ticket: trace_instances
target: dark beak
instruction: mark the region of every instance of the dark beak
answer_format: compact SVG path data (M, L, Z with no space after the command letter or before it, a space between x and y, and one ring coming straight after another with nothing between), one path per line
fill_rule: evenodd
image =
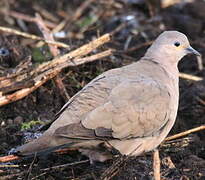
M186 49L187 54L193 54L197 56L201 56L201 54L193 48L191 46L187 48Z

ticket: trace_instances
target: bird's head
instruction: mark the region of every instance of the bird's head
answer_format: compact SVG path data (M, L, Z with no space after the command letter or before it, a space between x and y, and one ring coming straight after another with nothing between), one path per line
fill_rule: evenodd
M198 56L200 56L200 53L191 47L189 42L187 38L184 34L177 31L166 31L161 34L158 37L147 51L146 55L145 56L151 57L158 61L171 61L167 63L177 64L180 60L182 58L186 55L189 54L194 54Z

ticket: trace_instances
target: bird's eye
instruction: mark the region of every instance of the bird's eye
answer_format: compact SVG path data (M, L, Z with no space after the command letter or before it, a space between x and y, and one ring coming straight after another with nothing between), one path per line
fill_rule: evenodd
M180 43L179 42L175 42L174 44L176 47L180 46Z

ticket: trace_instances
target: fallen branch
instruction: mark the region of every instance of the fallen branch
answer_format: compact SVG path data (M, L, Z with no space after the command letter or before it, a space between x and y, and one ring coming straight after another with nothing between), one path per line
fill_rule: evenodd
M160 174L160 164L159 151L157 148L155 151L154 149L153 156L153 163L154 177L155 180L160 180L161 179Z
M48 168L42 169L39 171L49 171L57 169L66 168L70 166L79 165L80 164L87 163L90 161L88 160L81 160L83 161L79 161L71 163L64 164L50 167Z
M52 34L48 28L46 26L43 20L39 14L36 14L36 23L41 31L45 39L49 41L54 41L54 38ZM66 103L68 101L70 97L67 92L65 87L61 78L61 73L60 73L56 75L53 80L54 80L54 82L56 86L57 87L60 94L64 99ZM57 47L57 46L49 44L49 49L51 53L53 56L54 57L58 56L60 54L60 50Z
M111 38L109 34L106 34L93 41L83 46L62 56L54 58L52 61L46 62L34 68L28 69L21 71L17 73L9 74L0 78L0 94L3 94L0 98L0 106L7 104L20 99L32 92L47 81L51 79L57 75L63 68L71 66L75 66L89 62L108 56L112 54L112 50L107 50L103 52L83 58L82 57L88 54L94 50L98 47L108 42ZM11 92L13 94L7 94Z
M20 157L15 155L10 155L6 156L0 157L0 163L2 163L16 160L20 159Z
M23 32L13 29L6 27L0 26L0 31L1 31L17 35L21 36L35 40L40 40L45 42L46 43L55 45L59 47L69 48L69 45L66 44L61 42L55 41L49 41L44 39L44 38L31 34L30 34Z
M179 73L179 77L183 79L191 80L196 81L200 81L204 79L201 77L196 76L184 73Z
M182 137L192 133L200 131L205 130L205 125L201 125L201 126L188 130L184 132L179 133L172 136L166 138L165 141L168 141Z
M90 62L108 56L112 54L112 50L107 50L105 51L88 57L76 59L72 61L68 62L66 62L63 64L62 64L55 68L55 72L53 69L49 70L42 74L41 74L34 79L35 82L32 87L26 88L19 90L18 91L11 94L0 97L0 106L2 106L4 105L18 100L21 99L29 94L35 90L43 84L54 77L64 68L70 66L75 66ZM28 84L30 84L29 82L28 80ZM25 83L26 85L26 82Z
M10 10L12 11L8 11L6 14L13 17L17 19L20 19L24 21L30 22L34 22L35 20L35 18L29 15L14 11ZM46 25L50 28L55 28L56 26L56 24L49 21L45 21Z
M83 13L86 8L90 6L89 5L95 0L86 0L88 1L84 1L78 8L75 12L72 18L71 17L72 21L76 21L79 17L80 19L80 17Z
M6 156L0 157L0 163L10 162L11 161L18 160L22 158L22 156L13 155L10 155ZM59 149L54 151L53 153L61 154L65 154L72 151L76 151L78 149L76 148L62 148L64 149ZM4 167L4 165L1 166Z

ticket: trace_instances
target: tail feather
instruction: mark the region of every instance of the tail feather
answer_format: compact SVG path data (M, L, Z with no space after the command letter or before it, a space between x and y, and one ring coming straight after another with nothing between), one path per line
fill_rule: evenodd
M72 146L72 145L76 143L72 142L61 144L53 144L53 140L51 136L45 136L43 135L37 139L30 142L17 148L15 154L19 155L20 156L31 156L35 154L38 155L44 155L51 152L56 150L59 149Z

